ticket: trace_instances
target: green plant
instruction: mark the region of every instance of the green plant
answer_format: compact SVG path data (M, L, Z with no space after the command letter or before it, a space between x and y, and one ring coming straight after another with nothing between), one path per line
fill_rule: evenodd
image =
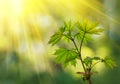
M57 49L55 53L53 53L57 56L56 58L56 62L61 64L65 67L69 64L74 65L72 66L76 66L77 62L76 59L77 61L77 59L81 61L82 66L84 70L83 72L76 72L81 75L82 75L83 80L87 80L89 84L92 84L91 77L95 72L93 72L93 69L95 65L101 62L108 66L112 68L112 67L116 66L115 62L109 57L107 56L104 58L96 57L92 57L90 56L83 59L83 57L81 53L83 44L84 43L88 42L92 37L93 34L98 34L104 31L103 30L102 28L99 28L99 24L96 22L91 22L87 20L86 20L82 22L76 22L72 23L70 20L67 24L65 21L64 25L60 28L59 29L54 35L52 35L49 41L49 44L52 44L53 46L61 40L62 40L63 43L65 41L61 39L64 38L68 40L68 45L71 45L72 42L73 46L73 47L68 48L64 47Z

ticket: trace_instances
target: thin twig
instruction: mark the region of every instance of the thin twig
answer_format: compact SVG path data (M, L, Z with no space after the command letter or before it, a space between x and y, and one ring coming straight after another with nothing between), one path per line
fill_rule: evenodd
M86 31L83 35L80 45L80 54L81 52L82 46L86 33Z
M102 61L100 60L96 62L91 66L91 69L97 64Z
M85 72L86 72L86 69L81 56L81 52L80 52L74 39L71 35L70 31L69 34L70 37L66 36L68 35L63 34L63 35L72 41L75 47L80 58L81 63ZM84 40L84 39L83 38L83 40ZM83 42L83 41L82 40L82 42ZM82 48L82 45L81 46Z
M80 45L80 52L79 50L80 54L80 59L83 66L85 73L86 71L86 69L84 64L83 61L81 54L82 45L85 37L86 32L85 32L82 38Z

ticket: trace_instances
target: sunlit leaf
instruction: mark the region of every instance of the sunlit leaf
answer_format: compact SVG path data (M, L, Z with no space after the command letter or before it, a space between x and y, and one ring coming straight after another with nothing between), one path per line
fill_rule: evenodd
M63 42L64 41L68 43L70 42L70 38L71 37L63 36L62 40L63 38Z
M68 42L71 40L71 36L68 32L67 34L63 34L63 39Z
M77 54L73 49L69 50L65 48L61 48L57 50L56 49L55 55L57 55L56 60L57 63L60 63L64 65L65 66L66 66L70 63L75 66L76 64L75 58L76 59L77 58Z
M62 27L66 30L64 31L68 31L71 32L74 28L74 22L73 24L71 20L67 22L64 22L64 27Z
M74 36L75 39L76 37L79 42L82 38L82 37L81 33L76 33Z
M52 35L48 43L54 45L59 41L62 37L63 36L61 32L57 32L53 35Z
M59 29L61 33L64 33L66 28L65 24L64 26L60 27L60 29Z
M71 65L76 66L77 62L75 58L74 60L70 61Z
M81 33L77 33L73 36L79 41L81 41L81 40L83 37L83 32L79 32ZM84 38L84 41L83 41L86 45L87 42L92 40L92 36L88 34L86 34Z
M72 22L70 20L67 24L66 22L66 27L68 28L65 28L69 31L72 31L74 27L72 26L74 26Z
M99 26L99 23L97 22L90 23L89 21L88 28L89 26L88 30L90 30Z
M79 30L89 34L98 34L104 31L103 30L102 28L98 28L99 26L100 25L96 22L90 22L89 20L85 20L82 22L77 23Z
M113 62L113 59L107 56L103 59L102 63L103 62L106 66L107 67L112 68L116 66L117 66L115 62L114 60Z
M88 31L87 32L87 33L92 34L98 34L104 31L102 30L104 29L99 28L95 29L94 28Z
M84 41L83 41L85 44L90 41L92 41L92 36L88 34L86 34L84 38Z

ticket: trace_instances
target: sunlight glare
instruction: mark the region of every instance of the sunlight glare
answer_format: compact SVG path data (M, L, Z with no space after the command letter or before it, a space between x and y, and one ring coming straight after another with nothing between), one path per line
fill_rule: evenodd
M0 12L0 17L5 17L3 18L14 16L12 17L19 16L22 12L22 0L0 0L0 8L1 14Z
M12 14L19 15L22 13L22 0L10 0L10 2L11 10Z

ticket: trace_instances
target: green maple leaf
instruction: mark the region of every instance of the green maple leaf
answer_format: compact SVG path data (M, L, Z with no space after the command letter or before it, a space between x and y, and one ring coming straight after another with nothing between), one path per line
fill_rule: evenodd
M57 32L53 35L51 37L48 43L54 45L58 42L59 42L62 37L63 36L61 32L57 31L59 32Z
M82 21L84 22L78 23L80 22L77 23L79 30L85 32L89 34L98 34L104 31L103 30L102 28L99 28L99 24L96 22L91 22L87 20Z
M92 64L92 58L90 57L86 57L83 61L86 66L88 66Z
M66 26L66 31L72 31L74 28L74 23L73 25L72 21L68 21L70 22L64 22L65 28Z
M74 49L69 50L65 48L61 48L57 50L56 50L55 54L57 57L56 58L56 62L59 63L63 64L64 67L65 65L65 67L70 63L74 66L76 66L76 59L78 56L76 52L75 53Z
M102 59L99 57L86 57L83 61L86 66L88 66L92 65L93 60L97 61Z
M83 36L84 32L79 32L81 33L77 33L74 35L74 39L75 38L79 41L81 41L81 40ZM92 41L92 36L88 34L86 34L84 38L84 41L83 41L85 44L89 41Z
M101 60L101 58L99 57L94 57L91 59L96 60Z
M112 68L117 66L114 60L108 56L106 56L102 61L106 66L107 67Z

